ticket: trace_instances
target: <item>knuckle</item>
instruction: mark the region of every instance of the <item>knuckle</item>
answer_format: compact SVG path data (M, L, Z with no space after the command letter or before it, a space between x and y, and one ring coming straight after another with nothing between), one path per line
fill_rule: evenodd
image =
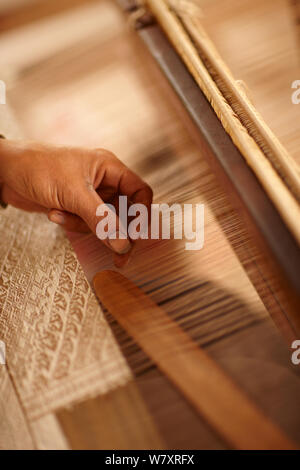
M143 190L146 194L147 198L152 201L153 197L153 191L151 187L146 183L144 183Z
M63 185L59 185L58 189L57 187L55 193L58 203L58 205L64 209L69 211L70 212L76 212L77 204L76 192L75 192L73 187L71 187L67 184Z
M113 160L117 159L117 158L114 153L106 149L101 148L97 148L94 150L97 158L99 158L107 160Z

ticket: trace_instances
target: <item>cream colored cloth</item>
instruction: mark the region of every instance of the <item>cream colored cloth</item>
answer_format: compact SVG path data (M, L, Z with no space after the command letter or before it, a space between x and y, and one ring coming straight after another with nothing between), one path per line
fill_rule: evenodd
M90 396L105 392L126 382L130 376L128 367L114 339L100 307L87 281L72 249L61 230L50 223L44 215L29 214L10 207L0 214L0 339L6 343L6 357L7 367L20 400L21 405L29 419L34 419L60 407L66 406Z
M0 213L0 339L6 343L6 367L12 380L21 404L28 419L35 419L60 407L68 406L77 401L105 392L126 382L130 376L128 367L115 341L101 309L69 243L60 228L50 223L44 215L29 214L10 207Z

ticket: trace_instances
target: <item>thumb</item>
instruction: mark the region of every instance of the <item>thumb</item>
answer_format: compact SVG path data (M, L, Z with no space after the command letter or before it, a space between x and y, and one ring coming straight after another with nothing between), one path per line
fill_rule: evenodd
M65 230L70 232L89 233L90 229L82 219L78 216L68 212L55 209L51 209L48 213L48 219L52 222L56 224L61 225Z

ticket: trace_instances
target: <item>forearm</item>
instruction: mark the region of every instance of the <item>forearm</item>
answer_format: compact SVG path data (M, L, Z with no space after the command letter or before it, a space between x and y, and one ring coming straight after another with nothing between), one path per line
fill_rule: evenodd
M3 175L3 171L1 171L2 166L4 165L5 153L5 146L4 139L5 139L4 135L0 134L0 205L2 208L6 208L7 207L7 203L4 202L2 197L3 183L4 183L2 173Z
M2 133L0 136L0 183L2 184L6 182L8 175L10 171L12 161L17 158L17 154L21 154L23 150L22 151L23 145L19 142L7 139L5 137Z
M7 158L9 148L11 150L15 143L22 141L23 136L18 125L13 112L8 103L4 105L0 105L0 133L4 138L0 138L0 181L3 180L4 170L7 166L5 162Z
M5 149L6 145L5 142L5 138L3 134L0 134L0 184L2 187L3 181L3 168L5 157ZM0 189L2 189L1 187Z

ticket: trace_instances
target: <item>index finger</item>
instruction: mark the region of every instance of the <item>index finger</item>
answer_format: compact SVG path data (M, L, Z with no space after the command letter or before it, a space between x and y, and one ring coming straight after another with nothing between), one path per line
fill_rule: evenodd
M120 178L119 185L119 191L122 195L126 195L131 203L137 203L142 204L146 206L149 214L151 214L151 206L153 198L153 192L150 186L145 182L137 175L132 171L127 168L122 174Z

